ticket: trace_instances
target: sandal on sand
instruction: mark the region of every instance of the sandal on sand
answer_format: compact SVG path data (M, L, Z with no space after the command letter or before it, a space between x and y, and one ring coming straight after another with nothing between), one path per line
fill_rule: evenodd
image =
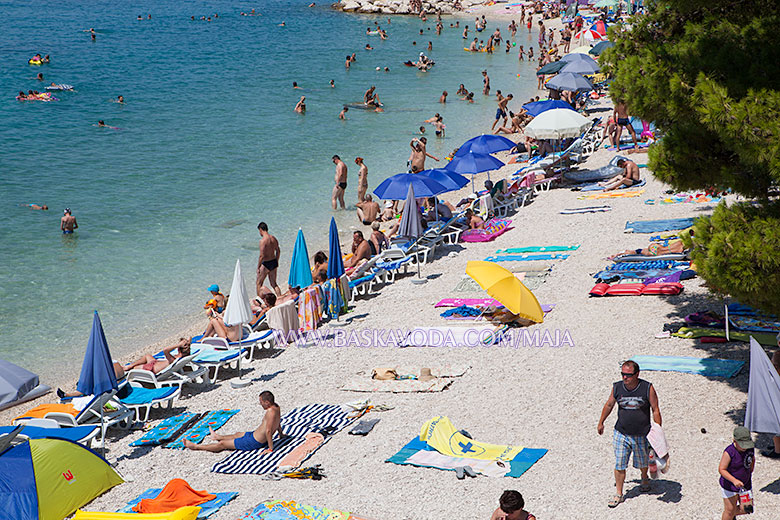
M620 503L624 501L624 497L621 495L614 495L610 500L608 503L608 507L613 508L617 507Z
M643 480L641 483L640 488L639 488L641 492L649 492L651 489L651 485L649 480Z

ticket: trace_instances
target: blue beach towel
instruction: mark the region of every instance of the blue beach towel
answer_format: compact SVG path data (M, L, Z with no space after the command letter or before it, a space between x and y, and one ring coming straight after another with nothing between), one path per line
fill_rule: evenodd
M527 254L521 255L498 255L485 258L485 261L495 262L508 261L525 261L548 260L564 259L568 258L569 254L552 253L547 254L541 254L531 255Z
M179 449L184 449L184 440L187 439L194 443L199 443L210 433L209 428L216 430L220 428L231 418L240 411L223 409L209 412L194 425L176 439L175 441L163 446L164 448Z
M240 355L241 349L237 348L221 350L213 348L203 348L196 356L193 361L197 363L215 363L232 360Z
M712 358L703 358L668 356L634 356L631 359L639 364L640 370L659 371L672 371L702 375L708 377L723 377L727 378L732 377L738 373L744 364L743 361Z
M536 253L548 253L555 252L574 251L580 248L580 244L569 246L531 246L503 249L496 250L496 254L513 254Z
M261 454L262 450L242 451L235 451L212 467L211 472L231 474L253 474L260 475L270 473L277 470L279 461L296 448L305 442L305 435L310 432L322 431L325 439L324 444L336 433L344 428L355 420L349 416L349 411L337 405L311 404L292 410L282 416L281 427L285 435L284 439L274 441L274 451L266 454Z
M647 221L627 221L624 232L627 233L652 233L686 229L690 227L694 224L695 218L680 218L676 219L651 220Z
M128 384L119 389L117 396L122 403L126 405L141 405L150 403L156 400L167 398L177 390L175 386L160 388L150 388L139 387Z
M216 495L216 498L210 501L199 505L201 509L197 518L207 518L219 510L224 505L239 495L237 492L223 492L221 493L210 493ZM150 488L145 491L135 499L132 500L124 507L116 512L121 513L128 513L132 514L137 513L132 508L142 500L147 499L155 499L160 493L163 488Z
M400 451L385 461L401 465L412 465L420 467L429 467L444 470L454 471L454 468L439 466L432 464L416 462L409 459L419 452L429 451L433 452L437 451L417 436L403 447ZM509 463L508 472L503 476L518 478L547 453L548 449L524 448ZM469 461L476 460L466 458L448 457L460 465L469 465Z
M181 427L198 415L190 412L184 412L165 419L151 430L147 432L139 439L131 443L130 446L153 446L158 445L172 438L178 431Z

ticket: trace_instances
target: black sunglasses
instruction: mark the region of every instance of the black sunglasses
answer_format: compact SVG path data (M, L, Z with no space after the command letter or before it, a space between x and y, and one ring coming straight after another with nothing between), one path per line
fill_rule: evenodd
M631 377L637 374L636 373L636 372L629 373L623 372L621 372L621 376L626 377Z

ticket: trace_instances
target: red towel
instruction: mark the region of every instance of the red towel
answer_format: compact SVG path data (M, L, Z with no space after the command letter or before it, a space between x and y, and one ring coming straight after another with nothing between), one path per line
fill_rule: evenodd
M181 507L188 506L196 506L214 500L217 496L204 491L197 491L191 488L185 480L181 479L173 479L164 487L156 498L152 499L144 499L131 509L139 513L162 513L174 511Z

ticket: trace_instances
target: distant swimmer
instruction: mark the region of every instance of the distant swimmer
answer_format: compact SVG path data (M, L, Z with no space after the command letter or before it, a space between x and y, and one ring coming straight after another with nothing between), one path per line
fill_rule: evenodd
M105 120L99 120L97 124L98 127L105 127L107 126L104 121Z
M347 55L345 61L345 68L348 69L350 68L351 64L351 56L349 55Z
M142 15L138 15L137 18L138 21L144 20L143 19Z
M424 126L420 126L418 130L419 130L420 134L423 135L425 134L425 128Z
M75 217L71 214L71 210L69 208L65 208L63 216L61 219L61 229L63 234L73 234L74 230L78 228L78 225Z
M94 28L92 28L89 30L91 37L92 41L96 41L96 34Z
M39 81L43 81L44 79L44 77L42 73L38 73L36 77L37 80Z
M448 95L448 93L445 89L439 99L440 104L441 103L446 103L446 99Z
M113 102L120 104L124 104L125 102L124 98L122 95L118 95L116 100L110 100Z
M309 4L308 7L315 7L316 4L313 2Z
M345 209L344 195L347 184L347 175L348 173L346 164L342 161L338 155L333 155L332 160L336 166L335 179L334 177L335 184L332 195L332 206L335 211L337 208L337 201L340 205L341 209Z
M32 204L20 204L20 206L27 207L32 210L49 210L48 206L44 204L42 205L35 204L31 203Z
M286 25L286 24L284 21L279 24L277 25L281 27L285 27Z
M329 84L331 88L335 88L335 83L333 79L331 79L329 83Z
M348 110L348 106L344 106L342 110L339 114L339 116L338 116L340 120L346 120L346 118L345 116Z
M370 44L366 44L365 49L366 50L373 50L373 48Z
M300 100L299 101L296 105L294 109L295 112L301 113L305 113L306 109L305 100L305 96L301 96Z
M469 26L467 25L466 25L462 34L462 38L465 39L467 39L469 30Z
M299 87L296 81L293 81L292 86L295 89L299 89L302 87Z

